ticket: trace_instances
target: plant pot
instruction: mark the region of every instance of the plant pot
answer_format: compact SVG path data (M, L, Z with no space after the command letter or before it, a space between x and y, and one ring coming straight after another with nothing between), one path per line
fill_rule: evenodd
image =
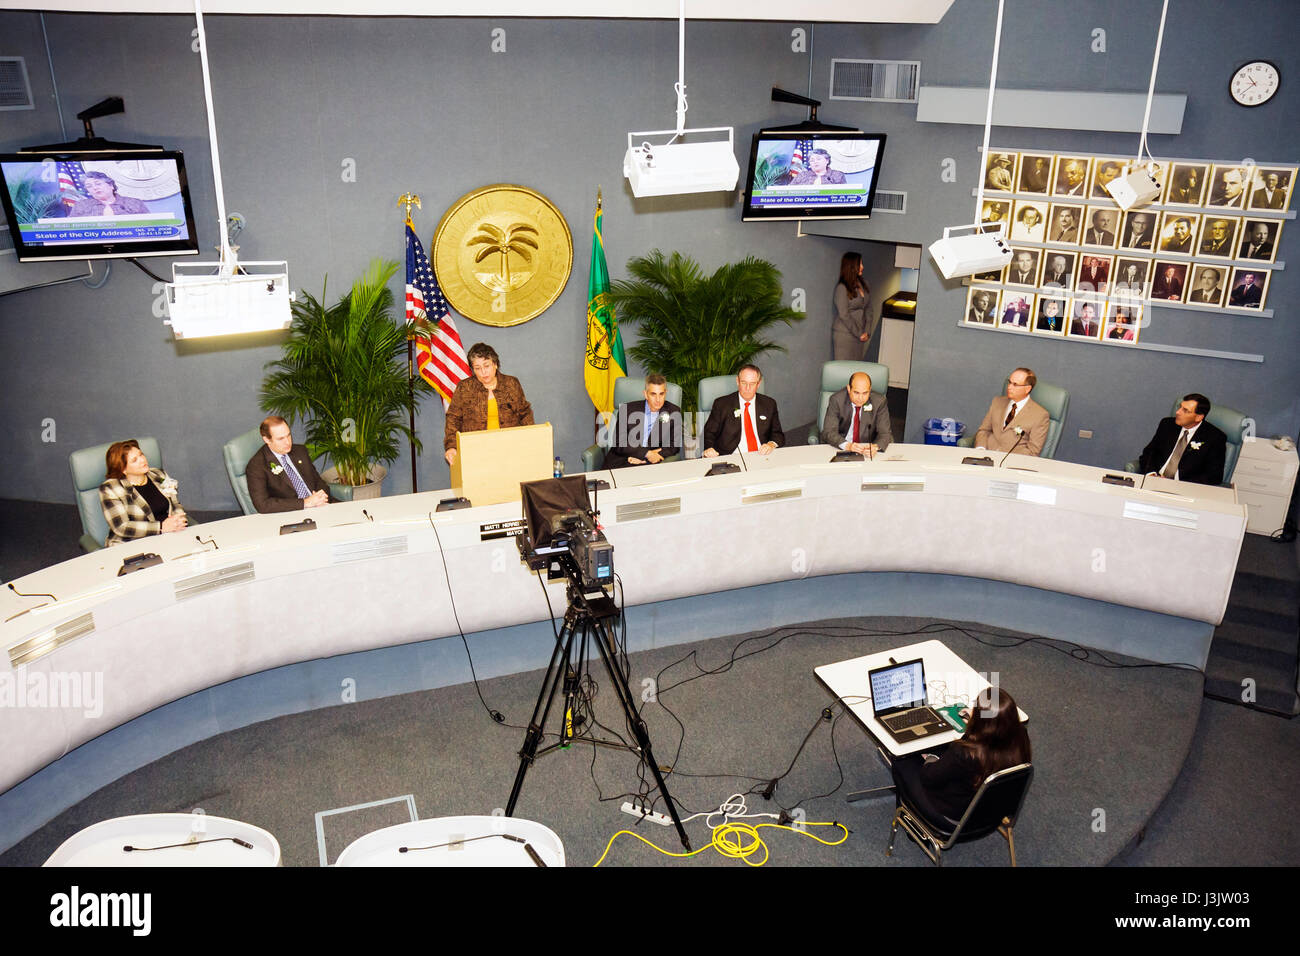
M322 479L332 485L341 485L352 490L348 500L365 500L377 498L382 496L382 483L387 474L387 469L384 465L374 464L369 471L369 480L366 484L357 486L349 485L341 481L338 471L335 467L326 468L321 474Z

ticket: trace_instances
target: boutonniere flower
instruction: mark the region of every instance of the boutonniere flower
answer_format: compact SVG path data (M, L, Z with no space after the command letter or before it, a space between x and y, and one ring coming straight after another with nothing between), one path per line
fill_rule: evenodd
M165 493L174 493L178 487L178 482L174 479L169 477L161 483L161 490Z
M277 464L272 464L270 470L272 474L278 476L285 470L280 464L276 463Z
M1189 443L1190 447L1194 450L1200 450L1203 442L1193 441Z
M869 402L863 408L864 412L869 412L873 411L873 404Z
M741 409L737 408L733 413L734 417L738 418L742 415Z

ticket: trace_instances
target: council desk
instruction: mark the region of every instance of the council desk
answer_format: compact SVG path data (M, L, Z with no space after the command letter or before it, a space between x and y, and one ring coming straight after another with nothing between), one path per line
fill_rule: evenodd
M548 606L508 535L521 518L518 502L435 513L442 491L332 505L309 512L318 529L281 536L287 515L247 515L109 548L31 574L13 583L23 592L49 592L58 600L0 595L5 654L0 673L0 793L86 741L172 700L226 681L281 665L457 634L451 598L465 633L548 619ZM1143 489L1102 483L1103 469L1012 454L1001 468L962 465L965 449L896 443L870 461L831 464L832 449L822 445L724 457L742 466L737 473L704 477L711 461L691 460L593 474L612 485L597 500L629 606L799 578L855 572L933 572L1014 583L1217 625L1223 617L1245 529L1246 511L1231 490L1148 478ZM76 680L103 680L98 714L64 694ZM163 563L118 578L123 558L142 552L157 552ZM565 607L564 582L551 582L551 606ZM19 699L40 692L43 703Z

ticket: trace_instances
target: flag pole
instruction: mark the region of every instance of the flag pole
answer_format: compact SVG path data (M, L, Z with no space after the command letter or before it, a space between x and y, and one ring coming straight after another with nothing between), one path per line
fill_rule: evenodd
M412 493L418 493L417 460L415 448L414 357L414 336L408 335L407 340L409 411L409 420L410 434L408 441L411 463ZM397 201L398 208L405 206L405 225L413 230L413 222L411 216L411 205L421 208L421 200L419 196L411 193L405 193Z
M593 442L598 442L603 414L593 419ZM603 199L601 187L598 184L596 202L596 211L598 217L603 210Z

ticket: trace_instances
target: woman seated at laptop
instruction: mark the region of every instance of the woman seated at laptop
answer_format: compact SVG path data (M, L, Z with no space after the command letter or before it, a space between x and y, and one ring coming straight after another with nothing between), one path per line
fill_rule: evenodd
M946 818L954 824L959 821L986 777L998 771L1031 761L1030 742L1014 701L1005 691L993 687L991 701L981 696L969 715L964 735L946 748L941 756L929 753L907 755L894 760L892 770L896 788L924 815L937 821Z

